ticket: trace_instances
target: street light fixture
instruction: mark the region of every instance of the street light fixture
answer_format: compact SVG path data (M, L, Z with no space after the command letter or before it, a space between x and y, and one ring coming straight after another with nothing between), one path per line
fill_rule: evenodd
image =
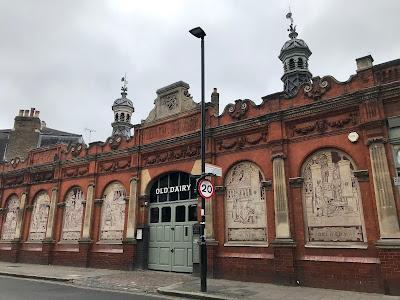
M207 35L201 27L197 27L190 30L189 32L194 36L201 39L201 172L202 178L205 174L205 91L204 68L204 37ZM205 199L201 196L201 213L200 236L200 251L201 289L202 293L207 291L207 252L205 234Z

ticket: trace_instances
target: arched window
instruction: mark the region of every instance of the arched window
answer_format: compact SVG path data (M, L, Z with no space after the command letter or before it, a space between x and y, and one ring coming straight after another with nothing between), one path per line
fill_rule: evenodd
M45 237L47 227L47 223L49 212L50 200L48 195L46 192L42 191L35 196L31 218L31 221L29 233L29 240L33 240L40 241L44 239Z
M120 116L120 121L125 121L125 117L124 113L121 113Z
M351 158L341 151L334 149L326 149L318 151L309 157L303 165L302 171L302 175L304 179L303 188L303 207L305 215L306 231L307 242L313 243L336 242L362 242L366 241L364 229L360 188L357 179L354 175L355 166Z
M126 119L127 122L131 121L130 120L130 114L127 114Z
M125 198L125 189L121 183L115 182L108 185L104 192L103 199L101 221L100 240L123 240L123 234L125 218L125 205L126 207Z
M295 62L293 58L292 57L289 61L289 69L291 70L295 69Z
M266 220L266 202L264 189L262 185L263 175L258 166L251 162L246 161L238 163L231 168L227 174L225 180L226 191L225 198L226 239L228 243L237 243L241 244L258 243L264 243L267 241Z
M79 240L81 231L83 211L83 207L82 203L85 199L82 190L78 187L73 187L67 194L65 200L65 204L63 222L62 233L61 240Z
M116 113L115 116L115 121L118 121L118 113Z
M297 64L298 68L304 69L302 68L304 68L303 59L302 58L298 58Z
M20 202L19 198L15 195L13 195L8 199L7 203L5 220L3 224L1 236L2 241L3 240L13 240L15 237L17 222L18 218L18 214Z

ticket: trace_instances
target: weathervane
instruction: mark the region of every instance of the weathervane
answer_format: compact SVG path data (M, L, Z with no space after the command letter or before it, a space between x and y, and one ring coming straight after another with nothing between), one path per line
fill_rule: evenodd
M127 89L128 91L127 85L128 83L126 73L125 73L124 77L121 78L122 85L121 89L122 93L120 93L124 96L125 95L126 97L127 93Z
M293 25L294 19L293 21L292 13L289 6L289 11L286 15L286 18L289 19L290 19L291 23L288 30L289 32L290 30L289 37L292 39L296 38L298 35L298 33L296 31L296 25Z

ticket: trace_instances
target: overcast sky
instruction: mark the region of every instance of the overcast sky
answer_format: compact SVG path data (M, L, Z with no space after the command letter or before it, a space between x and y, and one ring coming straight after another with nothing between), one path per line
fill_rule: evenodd
M153 105L157 89L179 80L189 83L195 101L200 101L200 41L189 34L189 29L200 25L206 32L206 96L208 101L213 88L217 87L220 93L221 110L236 99L250 99L259 104L262 96L281 91L283 86L280 80L283 69L278 57L282 45L288 38L286 30L290 21L285 19L289 1L279 0L185 0L113 0L108 1L0 0L0 129L11 128L19 109L35 108L41 111L40 117L52 128L82 134L88 143L87 127L97 131L92 134L92 141L106 139L111 133L112 112L111 105L120 94L120 80L126 71L128 80L128 96L135 106L134 123L146 118ZM314 76L332 75L343 82L356 70L355 59L371 53L376 64L400 58L399 19L400 0L291 0L291 6L299 37L305 40L312 52L309 67Z

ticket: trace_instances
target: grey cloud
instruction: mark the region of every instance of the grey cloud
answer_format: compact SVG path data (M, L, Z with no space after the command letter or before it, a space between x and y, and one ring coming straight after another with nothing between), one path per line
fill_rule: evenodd
M0 101L1 105L0 128L11 128L14 116L20 108L36 107L49 127L84 134L84 127L95 129L92 139L103 140L110 135L112 118L111 105L120 92L119 78L127 71L129 84L128 97L132 99L136 110L133 120L136 124L146 117L152 107L158 88L178 80L183 80L191 84L191 93L198 102L200 97L200 42L189 35L188 29L200 25L206 30L206 96L217 86L221 94L221 108L238 98L249 98L259 103L262 96L282 90L282 66L277 57L281 47L287 38L287 1L230 0L208 1L43 1L4 1L0 2ZM310 69L314 75L332 75L341 80L347 80L355 71L355 58L371 53L377 63L399 58L400 44L397 34L399 23L397 16L400 6L400 2L393 0L373 1L315 0L292 0L292 9L299 34L309 45L313 53L310 59Z

